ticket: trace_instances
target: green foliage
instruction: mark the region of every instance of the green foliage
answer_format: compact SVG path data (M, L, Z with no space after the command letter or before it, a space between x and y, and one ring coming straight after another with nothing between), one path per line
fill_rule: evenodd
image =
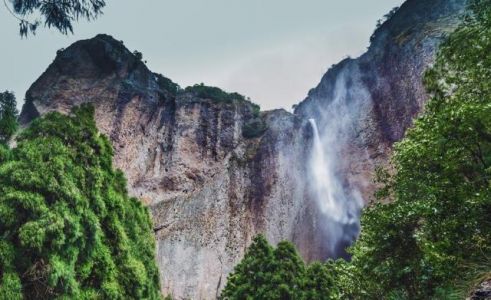
M328 264L315 263L307 268L291 243L287 242L280 242L276 249L272 248L263 236L259 235L254 240L242 261L235 267L234 272L229 275L227 284L221 295L221 299L307 299L311 300L322 299L337 299L338 291L334 290L334 282L335 274Z
M267 299L266 296L269 292L273 268L273 249L262 235L258 235L254 240L252 244L248 249L242 261L235 267L234 272L229 275L226 287L222 292L221 297L225 299L252 299L252 297L259 299Z
M324 264L316 262L307 267L306 279L304 285L304 298L307 299L317 300L318 299L337 299L339 295L336 285L335 278L332 273L332 269L328 264Z
M148 211L137 199L127 197L126 182L122 172L112 169L112 149L108 139L98 133L93 117L93 110L89 105L74 109L72 116L65 116L58 113L47 114L44 118L35 120L30 127L20 134L17 147L11 150L0 146L0 254L0 299L68 299L160 299L158 273L154 260L154 240Z
M266 131L267 127L263 120L260 117L260 106L251 102L250 99L244 97L244 96L237 93L228 93L224 91L217 87L206 86L202 83L187 87L182 91L185 93L190 93L197 97L205 99L209 99L219 103L231 103L235 101L245 102L249 104L252 109L252 118L245 123L242 128L242 133L243 137L248 138L255 138L260 136Z
M386 14L380 19L376 21L376 27L375 31L370 38L370 42L373 42L375 38L377 31L384 23L385 22L389 20L396 14L400 7L399 6L395 6L397 7L394 7Z
M235 100L239 100L246 101L244 96L237 93L228 93L224 91L217 87L206 86L202 83L200 84L196 84L192 86L189 86L184 89L184 92L192 93L198 97L206 99L210 99L219 102L230 102Z
M260 136L267 130L267 126L263 120L259 118L254 118L244 124L242 128L242 134L244 138L250 139L255 138Z
M157 79L157 81L160 87L161 87L175 97L177 94L181 89L181 87L168 78L165 77L160 74L158 74L154 73Z
M260 119L260 106L250 101L250 99L246 98L242 95L237 93L228 93L217 87L206 86L202 83L186 87L183 91L178 88L177 92L190 93L199 98L212 100L218 103L245 103L252 114L252 118L243 126L242 130L244 138L254 138L262 135L267 128L265 123Z
M143 59L143 54L139 51L135 50L134 52L133 50L133 54L137 60L142 61Z
M361 288L374 298L413 299L448 298L447 291L466 274L465 265L491 256L491 180L491 47L491 0L471 1L472 15L467 16L463 24L442 45L434 67L426 73L425 83L429 92L433 95L426 107L424 115L416 120L413 128L408 131L405 139L396 145L394 159L395 175L383 178L387 186L378 194L395 200L385 205L379 204L367 209L362 219L362 235L353 249L353 264L365 279Z
M102 13L102 9L106 5L105 0L82 0L60 1L26 0L5 1L5 7L13 16L19 20L20 32L20 36L27 36L29 32L35 34L37 27L42 23L49 28L53 27L60 31L62 34L73 33L73 27L72 22L81 19L92 20L96 18Z
M18 124L17 120L18 116L18 112L16 106L17 105L16 100L14 94L8 91L4 91L6 92L0 93L0 144L6 144L10 139L14 135L18 128Z

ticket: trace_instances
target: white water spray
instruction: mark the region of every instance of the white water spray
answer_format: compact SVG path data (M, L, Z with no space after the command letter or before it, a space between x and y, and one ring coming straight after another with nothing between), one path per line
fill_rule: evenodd
M311 169L313 173L314 186L317 199L322 199L318 204L323 214L329 214L333 221L341 222L345 221L346 218L342 203L339 203L343 197L339 197L343 194L342 188L332 172L333 168L332 156L326 156L321 140L315 119L308 119L311 125L313 130L314 141L313 146L313 151L311 161Z
M345 247L351 244L356 238L359 232L359 221L363 200L359 191L351 182L348 174L350 158L345 154L356 135L360 112L366 109L364 105L369 97L361 84L354 84L353 77L357 77L358 72L344 72L339 75L330 98L319 100L329 103L311 114L317 116L319 120L309 119L313 137L313 146L309 163L311 192L316 201L320 213L319 230L323 230L330 257L346 256Z

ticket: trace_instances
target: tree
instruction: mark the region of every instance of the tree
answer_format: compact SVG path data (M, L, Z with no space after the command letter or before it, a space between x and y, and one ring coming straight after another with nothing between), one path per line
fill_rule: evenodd
M301 299L303 290L305 277L305 266L303 261L300 257L295 248L290 242L282 241L277 246L273 254L274 258L273 263L273 275L271 279L271 288L268 294L268 299L282 299L286 300L291 299Z
M93 20L102 14L102 10L106 5L105 0L80 0L58 1L32 0L3 0L6 8L19 22L20 31L20 35L24 37L30 33L35 34L37 28L42 24L49 28L54 27L63 34L73 33L73 27L72 23L80 19Z
M137 199L127 196L126 181L121 171L112 168L112 148L108 139L98 132L93 118L94 110L88 105L73 110L71 117L54 112L34 121L31 126L19 135L17 147L11 149L0 147L0 299L160 299L158 272L154 259L155 244L148 210Z
M222 299L266 299L270 300L279 299L283 300L292 299L307 299L311 300L322 299L338 299L339 292L335 288L335 264L329 264L315 263L307 268L291 242L284 241L279 243L276 249L272 248L263 236L259 235L255 239L247 251L245 256L229 276L226 286L221 295Z
M336 278L333 273L332 265L325 264L318 262L314 262L307 268L307 272L305 278L304 295L304 299L314 300L333 299L341 299L340 294L336 285Z
M136 60L142 61L143 59L143 54L140 52L136 50L133 52L133 55L138 59Z
M234 271L228 277L226 286L222 292L221 298L226 299L267 299L266 297L270 290L270 286L272 277L273 263L273 250L263 235L258 235L254 240L247 250L245 255L241 262L235 267Z
M455 289L459 281L466 280L467 266L488 260L491 255L491 131L491 37L491 0L474 0L470 2L471 12L465 18L462 24L441 46L435 65L425 74L425 85L432 96L426 106L424 113L407 133L405 139L396 145L393 161L395 174L387 179L386 193L394 202L384 205L380 204L367 209L362 219L362 233L353 250L353 263L360 271L364 280L364 288L373 297L383 297L402 299L435 299L440 294Z
M0 143L6 144L17 130L18 126L17 118L18 116L18 112L16 107L17 103L16 102L15 95L8 91L4 91L6 92L0 93Z

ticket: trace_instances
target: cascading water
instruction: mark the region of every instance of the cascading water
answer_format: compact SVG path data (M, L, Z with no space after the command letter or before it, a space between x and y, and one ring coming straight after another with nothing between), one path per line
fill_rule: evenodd
M363 199L357 187L350 182L350 175L346 173L346 163L348 159L345 154L350 146L350 142L356 134L359 123L359 112L365 108L363 101L358 99L368 99L363 88L357 88L352 79L358 74L354 73L348 74L344 73L339 76L333 89L332 98L321 100L326 101L330 104L314 113L319 119L309 119L313 135L313 145L309 163L311 192L316 201L320 217L318 230L322 230L330 257L336 258L341 256L347 257L345 249L357 238L359 231L359 222L361 209L363 205Z
M311 165L311 169L313 173L314 184L316 197L323 200L319 202L319 207L323 214L328 214L334 221L343 222L345 217L345 211L343 211L343 205L337 202L340 200L342 193L342 188L331 171L333 162L331 161L332 156L326 156L321 140L315 119L308 119L312 127L314 139Z

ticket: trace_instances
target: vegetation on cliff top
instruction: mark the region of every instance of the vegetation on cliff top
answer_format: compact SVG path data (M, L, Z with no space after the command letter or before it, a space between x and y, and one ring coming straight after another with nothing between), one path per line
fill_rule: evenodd
M195 84L196 85L186 87L183 91L187 93L191 93L200 98L213 100L217 102L230 102L238 100L238 101L242 101L250 103L253 107L255 111L259 112L260 108L258 104L252 103L249 99L242 95L236 92L228 93L217 87L203 85L205 83Z
M378 204L366 209L362 218L362 234L351 250L352 262L341 261L325 263L325 284L311 286L311 292L329 290L335 299L461 299L466 297L470 288L481 280L491 280L491 42L491 0L472 0L469 5L473 14L467 16L462 24L442 45L433 68L426 73L425 84L432 96L425 108L424 114L416 120L413 128L408 131L405 139L396 145L393 159L394 175L380 171L380 178L385 187L378 192L378 197L390 199L389 204ZM232 275L223 294L230 299L246 299L253 296L258 287L274 291L285 284L291 293L289 297L280 299L298 299L294 293L299 287L295 280L284 277L285 269L271 269L277 258L261 254L254 245ZM305 281L305 275L298 270L293 276ZM285 256L294 265L298 264L297 259ZM254 274L268 274L265 278Z
M160 299L158 273L154 258L155 251L149 212L137 199L129 197L126 190L126 181L121 171L113 170L111 145L106 137L98 133L93 117L94 110L88 105L73 110L72 116L65 116L58 113L49 113L44 117L36 120L17 138L18 146L9 150L5 145L0 148L0 299Z

